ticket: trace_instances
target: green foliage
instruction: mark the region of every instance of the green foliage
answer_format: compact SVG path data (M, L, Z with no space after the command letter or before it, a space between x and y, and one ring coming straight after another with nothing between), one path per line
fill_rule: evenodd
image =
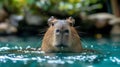
M102 8L102 4L97 1L99 0L57 0L59 1L53 0L39 0L41 1L37 1L37 6L47 11L53 12L57 12L56 11L60 13L61 13L65 12L63 13L71 15L76 13L77 13L77 14L81 12L82 11L91 11L95 9L101 9Z
M99 0L0 0L0 4L1 2L6 3L7 2L9 10L14 11L15 13L19 13L23 12L20 10L24 9L22 8L27 5L29 8L34 7L38 7L43 10L46 11L48 11L52 13L57 13L55 12L59 13L71 15L74 14L78 14L82 11L88 11L86 12L91 11L97 9L101 9L102 7L102 3L99 2ZM35 9L34 11L36 11Z
M26 0L27 2L27 4L31 5L35 3L35 0Z
M0 9L2 7L3 3L4 0L0 0Z

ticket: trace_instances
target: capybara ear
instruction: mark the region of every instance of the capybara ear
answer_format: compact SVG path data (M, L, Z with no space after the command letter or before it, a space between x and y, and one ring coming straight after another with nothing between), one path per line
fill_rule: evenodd
M57 19L53 16L51 16L48 20L48 25L51 26L52 25L53 27L56 20L57 22Z
M71 17L67 18L66 21L71 25L69 26L73 26L75 23L75 19Z

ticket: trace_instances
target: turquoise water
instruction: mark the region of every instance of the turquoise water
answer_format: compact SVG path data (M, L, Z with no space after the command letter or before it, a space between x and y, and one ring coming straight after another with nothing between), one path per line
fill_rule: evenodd
M40 51L31 50L27 50L30 48L35 49L40 47L41 42L42 38L38 36L32 37L25 37L7 36L0 36L0 67L119 67L120 65L120 43L119 38L106 38L96 39L88 37L86 38L81 38L82 44L82 45L84 48L93 49L99 52L97 53L91 53L93 52L87 53L86 52L80 53L52 53L46 54Z

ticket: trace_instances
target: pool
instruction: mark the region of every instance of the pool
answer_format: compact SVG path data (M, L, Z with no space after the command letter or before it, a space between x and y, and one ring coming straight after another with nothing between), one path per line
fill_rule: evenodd
M42 41L41 42L42 38L43 37L35 36L18 37L16 36L0 36L0 67L119 67L120 65L120 43L119 39L115 40L113 39L115 38L105 38L97 39L89 37L81 37L82 45L84 48L93 49L100 52L97 53L85 53L87 52L79 53L52 53L46 54L40 51L36 51L28 50L26 50L30 48L34 49L39 48Z

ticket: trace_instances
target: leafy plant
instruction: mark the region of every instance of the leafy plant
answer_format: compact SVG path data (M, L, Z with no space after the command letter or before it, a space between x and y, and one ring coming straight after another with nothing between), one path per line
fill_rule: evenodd
M101 9L102 7L102 3L98 1L100 0L0 0L0 3L5 4L7 4L7 6L9 10L14 12L15 13L21 13L24 6L28 6L29 8L34 7L39 7L39 9L42 9L44 11L48 11L52 13L59 13L64 15L65 14L71 15L76 14L78 14L82 11L88 12L96 9ZM33 11L37 11L37 8L33 9L35 10L31 10Z

